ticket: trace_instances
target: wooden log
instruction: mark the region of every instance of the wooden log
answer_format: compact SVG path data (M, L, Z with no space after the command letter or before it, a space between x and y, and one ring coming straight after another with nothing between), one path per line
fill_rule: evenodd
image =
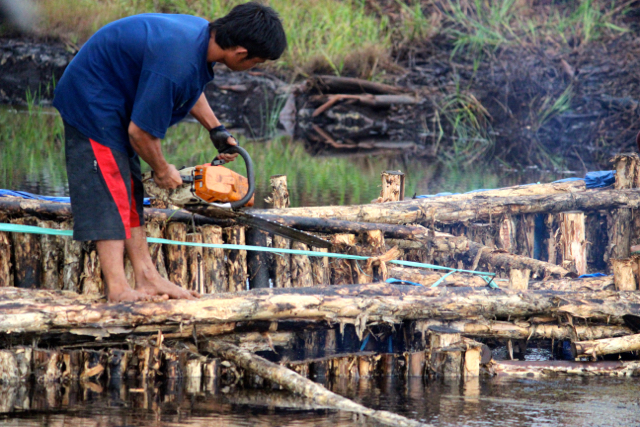
M479 345L478 347L466 349L464 353L463 372L463 376L465 381L472 378L480 376L481 347Z
M306 82L307 88L316 88L323 93L338 93L351 92L360 93L383 94L399 94L409 91L405 88L384 84L356 78L331 76L327 75L315 76Z
M22 288L39 288L41 284L40 281L42 273L40 259L42 255L39 238L36 234L18 233L12 233L13 246L14 272L14 286ZM30 217L23 217L12 220L12 223L22 225L37 226L37 219Z
M201 294L204 294L206 290L205 284L204 263L204 259L203 248L200 246L188 246L186 249L188 272L188 282L186 286L187 289L195 291ZM189 233L186 237L187 242L202 244L203 242L203 236L199 233Z
M247 289L247 277L246 250L225 250L227 261L226 263L228 278L227 292L239 292ZM227 244L245 245L245 238L244 227L239 226L224 228L225 239Z
M364 233L358 236L358 244L355 248L356 254L361 256L376 257L383 255L386 251L385 241L382 232L378 230L372 230ZM386 264L382 263L363 262L354 261L354 265L358 267L354 272L357 279L356 283L362 284L387 280L388 274Z
M538 377L564 375L569 376L635 376L640 369L640 363L635 361L629 362L582 362L560 361L493 361L486 370L489 375L506 376L504 375L517 376Z
M0 350L0 387L4 386L14 385L20 381L18 366L18 362L13 352L9 350Z
M158 303L140 302L131 304L125 312L119 304L95 303L95 299L88 301L61 292L24 290L13 288L0 288L0 332L39 332L89 327L98 328L129 327L133 324L144 325L207 323L226 323L238 321L292 319L352 323L360 333L371 323L431 318L446 320L458 320L478 316L488 319L520 319L534 316L582 318L594 323L623 324L623 314L636 312L640 306L640 296L635 292L601 291L597 292L519 291L505 289L495 290L484 288L429 288L428 287L382 284L335 286L318 288L264 289L244 292L211 295L195 300L172 300Z
M627 258L625 259L612 259L612 266L614 275L615 289L621 291L634 291L638 289L636 281L636 271L638 267L637 260L634 258Z
M81 289L83 294L88 295L99 295L101 296L105 294L104 282L102 278L102 273L99 259L96 247L95 242L83 242L83 269L80 284Z
M153 261L156 268L162 277L168 280L168 274L167 272L162 244L153 243L149 245L149 249L152 261ZM164 227L158 220L153 220L145 223L145 225L147 236L153 238L164 238L163 231Z
M518 215L515 219L517 226L516 225L517 241L517 253L524 256L534 259L538 259L535 253L534 246L535 248L535 237L536 219L537 215L533 214L534 215Z
M331 273L329 267L329 261L328 257L311 257L310 260L311 261L312 275L313 286L325 286L330 284ZM320 248L314 247L313 250L317 252L328 252L328 248Z
M595 361L598 356L636 351L640 350L640 334L634 334L620 337L586 341L580 341L572 342L572 353L574 358L586 356Z
M626 326L601 324L591 325L561 325L544 323L540 324L524 321L513 322L482 320L443 321L434 319L432 320L421 320L416 322L416 330L422 332L423 340L429 327L434 326L445 327L460 331L465 337L522 340L593 340L605 338L625 336L634 333Z
M517 253L516 228L516 223L511 215L505 215L499 223L498 229L497 242L497 247L505 251L512 253Z
M610 161L614 163L616 172L614 188L618 190L633 188L637 187L638 178L640 178L638 174L640 167L640 157L635 153L625 153L614 156Z
M308 287L313 286L313 280L311 263L308 256L304 255L291 255L291 287ZM306 251L310 250L306 244L299 242L292 242L292 249Z
M453 329L433 326L429 328L430 349L429 372L439 376L452 377L461 376L462 372L462 359L463 355L462 350L456 347L452 347L461 340L460 331Z
M164 249L165 261L169 280L181 287L186 287L188 282L188 275L187 262L186 247L181 245L164 245ZM169 223L165 230L166 238L170 240L182 241L186 241L187 231L187 225L182 223Z
M225 256L224 249L220 248L204 248L203 253L205 264L205 293L217 293L226 292L228 282L228 278L225 261ZM211 244L223 244L222 231L221 227L210 225L205 225L198 228L203 236L204 243Z
M61 352L62 364L62 375L61 382L65 383L69 383L75 381L79 379L83 366L83 352L80 350L64 350Z
M110 349L108 353L107 372L108 378L125 378L127 374L128 366L129 361L131 357L131 352L127 350Z
M83 254L81 242L73 240L72 238L66 238L64 241L64 254L62 270L62 289L66 291L80 292L80 276L83 269ZM72 221L66 221L61 224L61 228L68 230L72 229L73 225Z
M247 272L249 280L249 289L270 288L269 262L270 254L258 251L247 251ZM268 247L268 233L249 226L246 233L246 245Z
M34 349L32 353L34 379L41 383L50 383L59 381L62 376L60 352L40 349Z
M416 352L406 353L408 370L407 368L407 375L410 377L423 377L425 373L425 368L426 364L424 351L418 351Z
M107 373L108 356L104 351L85 350L83 356L83 368L80 377L80 381L85 382L99 382L102 377Z
M376 421L387 425L402 426L423 426L423 424L389 412L372 410L343 397L331 392L320 385L311 381L284 367L268 361L261 357L242 350L232 345L210 340L207 344L207 350L217 356L231 361L240 367L282 386L292 392L297 393L317 403L337 408L346 411L365 415Z
M18 372L19 380L23 381L29 378L32 373L33 357L33 349L29 347L16 347L12 349L12 352L17 361Z
M560 225L560 237L559 248L562 261L561 265L579 275L587 274L587 250L585 216L584 212L565 212L559 214L558 218Z
M270 197L264 201L270 204L276 209L289 209L290 202L286 175L275 175L270 178L271 190ZM274 287L287 288L292 287L291 278L291 256L288 254L278 254L274 256ZM276 234L273 238L273 248L290 249L290 240Z
M529 284L530 270L526 269L520 270L522 269L511 269L509 272L509 289L527 290Z
M317 117L338 103L346 100L364 105L369 107L378 108L387 108L397 104L406 105L410 105L419 103L421 99L414 96L408 95L373 95L369 94L363 95L335 94L337 95L318 95L312 96L308 99L313 102L321 102L322 104L312 112L311 117Z
M381 203L404 200L404 174L399 171L383 171L381 175L382 183L380 197L372 202Z
M135 345L133 352L132 361L137 370L138 375L143 379L151 378L153 380L160 371L162 354L159 348L153 346Z
M331 277L331 284L336 285L350 284L355 282L354 275L354 269L355 263L350 260L334 258L330 261ZM331 239L333 245L330 252L351 254L355 249L356 243L356 236L351 234L341 234L337 235L333 235Z
M498 197L484 198L478 197L458 203L440 201L436 198L419 199L406 201L364 205L293 208L286 209L264 210L256 209L251 212L260 215L275 215L304 216L320 218L340 218L347 221L379 222L392 224L409 223L431 223L432 221L444 223L455 223L469 221L485 221L508 214L556 213L570 211L591 211L616 208L637 209L640 205L640 189L620 190L599 190L595 189L565 194L559 194L512 197Z
M40 281L42 289L62 289L62 284L60 270L63 246L63 241L61 237L52 235L40 235L40 245L42 253L41 264L42 264ZM59 229L60 225L54 221L37 220L38 227L53 229Z
M183 379L186 375L187 352L180 350L163 350L162 355L163 360L162 367L162 373L165 378L172 379Z
M12 253L11 241L9 237L9 233L0 232L0 287L14 286L14 279L12 265L12 259L11 255Z

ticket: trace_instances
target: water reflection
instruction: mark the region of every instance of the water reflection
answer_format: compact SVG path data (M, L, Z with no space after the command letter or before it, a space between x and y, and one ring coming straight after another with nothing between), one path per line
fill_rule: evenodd
M311 156L304 143L281 138L266 142L252 142L239 138L250 154L256 166L257 186L256 207L265 207L264 199L270 191L269 176L287 174L292 206L306 206L367 203L379 196L380 186L380 173L384 170L402 170L406 175L406 196L444 192L463 192L483 188L493 188L541 181L549 182L566 176L537 170L516 171L480 164L464 168L454 162L443 163L414 157L411 153L389 152L385 155L369 155L365 153L346 156L339 153ZM61 120L53 110L35 107L28 111L19 111L9 108L0 108L0 188L28 191L39 194L62 196L68 195L64 158ZM163 144L163 149L168 161L179 167L209 162L215 152L202 127L195 123L184 122L170 129ZM239 172L244 173L244 165L235 161L230 167Z
M61 426L65 425L106 427L159 425L168 426L323 426L341 427L372 424L369 420L343 412L316 406L284 391L270 388L264 390L233 388L218 389L214 384L173 381L141 383L113 381L106 384L82 382L67 385L53 384L34 384L0 388L1 409L0 424L7 426ZM451 380L425 381L421 378L401 379L392 376L369 379L339 379L323 383L331 390L372 408L388 410L438 426L511 426L515 425L556 426L611 426L640 424L640 383L634 378L588 378L524 379L484 378L467 381Z

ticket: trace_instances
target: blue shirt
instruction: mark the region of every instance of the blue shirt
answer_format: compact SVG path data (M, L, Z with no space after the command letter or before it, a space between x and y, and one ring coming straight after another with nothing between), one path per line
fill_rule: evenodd
M130 121L156 138L164 138L167 128L185 117L203 92L205 85L213 79L212 64L206 61L210 36L207 20L187 15L159 14L142 14L114 21L97 31L80 50L68 66L57 86L53 103L65 121L93 140L114 149L133 154L128 135Z

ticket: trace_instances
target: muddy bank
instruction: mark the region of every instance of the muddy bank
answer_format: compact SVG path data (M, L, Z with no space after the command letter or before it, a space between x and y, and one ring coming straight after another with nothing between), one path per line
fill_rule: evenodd
M577 171L610 167L609 158L619 152L635 151L635 136L638 131L640 88L637 71L640 67L640 38L634 29L617 37L568 50L559 48L509 47L484 58L475 66L472 58L452 54L453 43L439 36L407 53L399 53L398 61L406 72L387 76L386 83L397 88L396 92L381 93L362 87L327 87L314 78L289 84L267 71L231 73L221 66L216 68L216 79L205 90L216 114L230 127L242 128L249 137L268 138L283 132L305 138L312 153L386 152L439 159L458 164L499 159L516 168L534 166L559 170L569 168ZM50 101L52 82L59 78L76 51L60 43L39 43L25 40L1 39L0 44L0 101L4 103L25 103L27 92L39 94L42 101Z

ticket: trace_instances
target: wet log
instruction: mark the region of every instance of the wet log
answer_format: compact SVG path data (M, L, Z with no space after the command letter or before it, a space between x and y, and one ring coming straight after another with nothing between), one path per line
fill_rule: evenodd
M61 364L62 360L60 352L56 351L40 349L34 349L32 353L33 372L35 380L41 383L50 383L59 381L62 377Z
M253 210L252 213L263 215L269 214L274 215L303 216L321 218L340 218L347 221L377 222L398 224L403 223L429 223L434 222L453 223L469 221L488 221L506 214L556 213L571 211L588 211L618 208L637 209L640 205L640 189L620 190L600 190L596 189L569 193L536 195L530 196L475 198L458 202L449 202L441 201L437 198L431 198L379 204L344 206L312 207L271 210Z
M74 240L71 238L66 238L64 241L64 254L62 270L62 289L66 291L78 292L81 290L80 283L80 277L83 267L83 254L81 242ZM66 221L61 224L61 228L69 230L73 228L73 224L72 221Z
M385 94L398 94L408 92L408 89L396 86L389 85L356 78L331 76L327 75L315 76L306 82L307 88L315 88L323 93L343 93L347 92L358 93Z
M634 256L633 258L617 259L612 259L612 267L614 275L615 289L621 291L634 291L638 289L636 281L636 277L638 266L638 259Z
M620 325L576 325L540 324L524 321L510 322L485 320L479 319L475 320L449 321L434 320L418 320L415 327L416 331L421 331L424 342L428 329L433 326L448 328L459 331L461 335L468 337L520 340L591 340L624 336L634 333L628 327Z
M182 379L186 377L186 373L187 353L183 350L164 350L162 353L162 373L165 379Z
M201 294L205 294L205 283L203 249L201 246L188 246L186 250L187 255L188 273L188 278L187 289L193 290ZM199 233L189 233L186 237L187 242L202 244L203 242L203 236Z
M0 386L14 385L20 381L18 366L18 362L13 352L9 350L0 350Z
M42 253L41 264L42 264L40 281L42 289L62 289L62 285L60 269L63 245L63 241L61 237L52 235L40 235L40 245ZM39 227L53 229L59 229L60 225L54 221L47 221L39 220L37 223Z
M128 366L129 361L131 357L131 352L127 350L111 349L108 354L107 365L107 374L108 378L125 378L127 374Z
M387 425L400 426L421 426L425 424L385 411L376 411L365 407L341 396L329 391L319 384L313 382L286 368L232 345L216 341L211 341L207 343L207 351L217 356L228 360L239 366L281 386L292 392L297 393L319 404L330 406L341 410L365 415L376 421Z
M87 350L83 352L83 365L80 377L80 381L85 382L91 381L92 382L99 382L101 378L107 373L108 356L106 352L101 351Z
M636 351L640 350L640 334L635 334L620 337L586 341L578 341L572 342L572 354L574 358L586 356L595 361L598 356Z
M492 361L490 365L486 367L485 372L491 375L503 376L505 375L535 377L565 375L570 376L637 376L640 371L640 362L582 362L560 361Z
M149 325L208 323L288 319L353 323L360 338L368 324L376 322L398 323L402 320L425 319L459 320L477 316L487 319L518 319L540 316L554 317L567 316L584 319L594 323L623 324L622 315L640 310L640 295L636 292L601 291L596 292L520 291L505 289L496 290L484 288L429 288L414 286L382 284L335 286L316 288L264 289L235 293L208 295L197 300L173 300L156 303L130 303L124 311L122 304L98 303L60 292L23 290L14 288L0 288L0 332L39 332L89 327L96 328L129 327L133 325Z
M217 293L226 292L228 282L228 278L225 261L225 256L224 249L220 248L203 248L203 253L205 265L205 293ZM205 225L198 228L202 234L204 243L211 244L223 244L222 229L221 227L210 225Z
M270 254L259 251L247 251L247 271L250 289L269 288L270 286L269 262ZM252 227L248 227L246 231L246 244L251 246L268 247L268 233Z
M41 270L42 266L40 260L42 255L41 250L39 236L34 234L20 233L12 233L13 246L14 272L14 286L22 288L40 288ZM28 218L16 218L11 223L22 225L37 226L37 220L33 217Z
M227 262L226 263L228 278L227 292L238 292L246 290L247 286L247 277L246 250L225 250ZM226 243L230 244L241 245L245 244L245 230L243 226L236 226L223 229L225 237Z
M99 259L96 247L95 242L83 242L83 269L80 284L82 293L86 295L99 295L101 296L105 294L104 282L102 278L102 273Z
M186 251L186 247L181 245L163 245L165 260L169 281L182 287L186 287L188 282L187 258ZM182 223L168 223L165 230L166 238L170 240L181 241L186 241L187 233L187 225Z

